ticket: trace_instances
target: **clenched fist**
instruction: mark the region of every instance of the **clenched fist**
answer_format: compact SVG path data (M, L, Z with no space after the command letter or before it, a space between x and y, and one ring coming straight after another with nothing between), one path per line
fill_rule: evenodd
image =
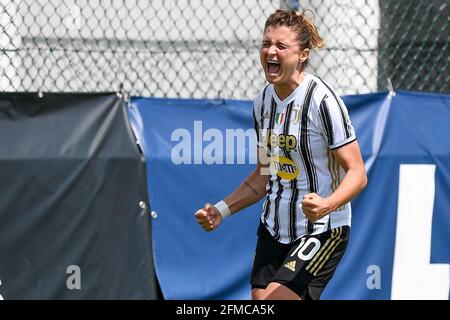
M323 198L318 195L314 193L311 193L304 196L302 203L302 208L303 212L309 221L313 222L320 219L334 210L333 204L326 198Z
M208 203L206 203L204 207L204 208L198 210L195 214L196 220L198 224L200 224L203 229L208 232L215 230L218 227L222 220L222 217L218 210L212 205Z

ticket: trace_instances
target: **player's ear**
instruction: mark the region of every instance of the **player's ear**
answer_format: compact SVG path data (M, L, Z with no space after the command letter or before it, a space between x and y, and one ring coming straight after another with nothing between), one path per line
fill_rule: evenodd
M310 53L310 49L307 48L303 49L300 53L299 57L299 61L302 65L308 58Z

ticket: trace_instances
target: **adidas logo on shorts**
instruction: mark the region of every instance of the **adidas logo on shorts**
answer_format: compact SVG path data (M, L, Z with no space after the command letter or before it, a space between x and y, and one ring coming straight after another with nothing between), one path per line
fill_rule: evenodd
M294 272L295 272L296 265L296 261L295 260L293 261L288 262L283 266L289 269Z

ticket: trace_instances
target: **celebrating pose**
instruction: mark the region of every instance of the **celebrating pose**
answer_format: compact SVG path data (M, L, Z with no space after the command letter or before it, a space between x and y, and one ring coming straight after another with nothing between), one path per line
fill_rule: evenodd
M311 49L324 47L324 43L311 19L303 13L289 10L277 10L266 20L260 52L260 61L269 84L262 89L254 100L253 114L258 141L258 163L255 169L236 190L215 205L207 204L195 214L198 223L207 231L214 231L225 218L264 198L258 233L258 238L251 280L253 299L319 299L343 255L348 244L351 221L351 210L350 201L367 185L367 177L356 137L345 105L330 86L318 77L305 72Z

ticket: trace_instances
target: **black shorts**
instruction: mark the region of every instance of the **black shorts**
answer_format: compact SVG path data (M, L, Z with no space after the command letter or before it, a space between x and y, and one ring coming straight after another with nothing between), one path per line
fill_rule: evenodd
M270 282L277 282L289 288L305 300L318 300L330 279L334 273L337 266L344 253L348 243L350 228L349 226L344 226L333 229L317 235L306 235L292 243L288 244L282 244L275 240L264 225L260 224L258 231L258 238L255 257L252 272L251 282L252 288L266 288Z

